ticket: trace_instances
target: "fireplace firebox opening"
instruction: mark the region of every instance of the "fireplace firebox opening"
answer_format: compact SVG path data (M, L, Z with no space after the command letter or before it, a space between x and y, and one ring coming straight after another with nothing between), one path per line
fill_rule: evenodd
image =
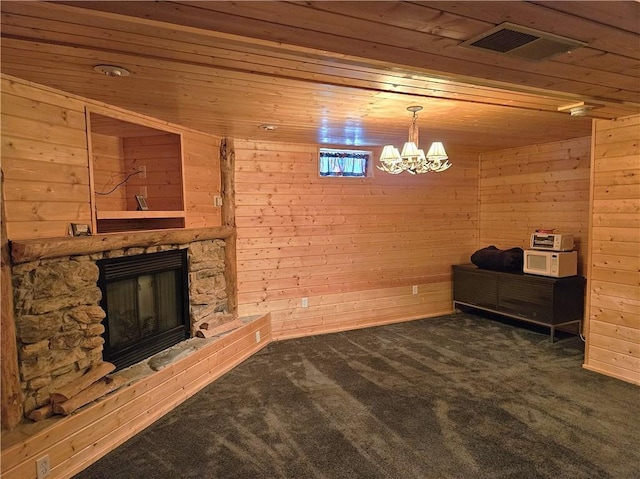
M190 329L189 322L189 307L187 249L181 249L154 253L105 259L97 261L100 273L98 284L102 292L101 307L106 311L103 359L116 365L117 370L130 366L170 347L188 338Z

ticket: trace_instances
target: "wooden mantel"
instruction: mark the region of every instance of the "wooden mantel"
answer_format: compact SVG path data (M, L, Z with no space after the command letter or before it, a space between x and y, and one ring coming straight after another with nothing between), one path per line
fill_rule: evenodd
M160 230L143 231L86 236L54 238L46 239L11 241L11 256L13 264L18 264L43 259L72 255L82 255L117 249L133 247L146 247L167 244L179 244L197 241L230 238L234 233L234 228L229 226L190 229Z

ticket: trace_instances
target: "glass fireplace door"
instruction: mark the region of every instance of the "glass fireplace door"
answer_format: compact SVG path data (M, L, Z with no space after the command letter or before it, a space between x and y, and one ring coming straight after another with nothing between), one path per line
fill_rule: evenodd
M167 348L188 337L187 319L188 315L187 296L186 250L173 251L99 261L101 272L102 303L107 315L105 322L105 360L112 362L120 369L139 361Z

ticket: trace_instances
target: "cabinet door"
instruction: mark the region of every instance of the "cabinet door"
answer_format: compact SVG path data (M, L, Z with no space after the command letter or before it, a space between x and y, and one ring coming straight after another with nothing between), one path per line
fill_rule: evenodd
M548 280L545 278L536 278L526 275L500 275L499 280L498 309L503 312L513 314L536 321L548 324L553 324L553 280Z
M495 273L488 271L477 271L470 269L454 268L453 278L454 278L453 292L454 296L454 301L457 301L492 309L496 309L497 303L498 292L497 285L497 278Z
M556 281L554 285L554 319L556 323L581 319L584 315L584 298L585 278L581 276L574 276L572 277L562 278Z

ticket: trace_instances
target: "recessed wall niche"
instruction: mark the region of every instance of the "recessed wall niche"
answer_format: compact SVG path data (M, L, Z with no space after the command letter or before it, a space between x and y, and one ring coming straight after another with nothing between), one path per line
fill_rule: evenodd
M93 231L97 233L174 228L184 228L185 222L182 141L180 133L145 124L143 120L116 117L92 110L87 110L87 121L89 129L89 141Z

